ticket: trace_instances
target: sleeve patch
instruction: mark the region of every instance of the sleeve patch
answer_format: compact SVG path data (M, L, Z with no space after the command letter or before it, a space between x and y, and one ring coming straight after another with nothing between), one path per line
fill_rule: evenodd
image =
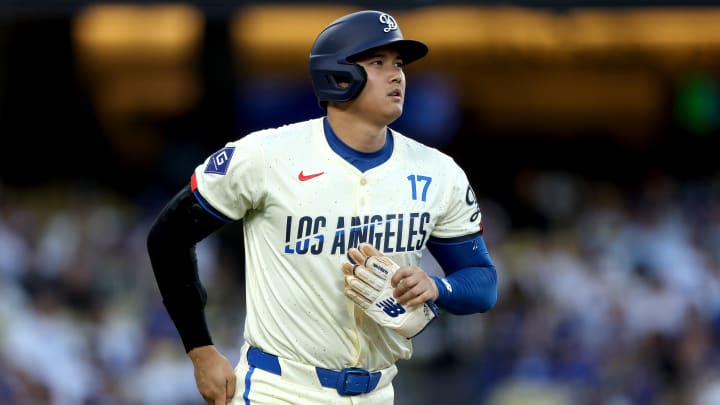
M214 153L210 158L205 168L204 173L211 173L225 175L229 166L230 161L234 153L235 147L226 147Z

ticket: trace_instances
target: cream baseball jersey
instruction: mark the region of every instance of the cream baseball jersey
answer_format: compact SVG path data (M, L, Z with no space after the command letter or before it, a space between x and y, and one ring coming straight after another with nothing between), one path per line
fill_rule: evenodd
M243 219L246 256L246 316L244 332L247 342L269 353L315 366L338 370L347 367L358 367L373 370L389 367L399 359L409 359L412 349L411 341L373 322L343 294L344 279L341 267L349 248L366 240L400 265L420 265L423 250L428 237L451 238L475 233L480 230L480 211L465 173L449 156L393 131L394 150L390 158L379 166L362 172L334 152L326 141L322 117L311 120L251 133L217 151L194 170L192 189L210 209L232 220Z

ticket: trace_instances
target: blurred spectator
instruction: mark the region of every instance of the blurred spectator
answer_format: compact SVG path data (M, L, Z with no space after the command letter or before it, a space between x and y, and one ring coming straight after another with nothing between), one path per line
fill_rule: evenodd
M683 182L666 175L652 175L641 186L625 190L614 184L588 181L568 173L527 173L521 176L524 204L539 215L535 225L512 228L512 213L504 210L502 201L483 200L483 213L499 270L500 300L492 312L468 319L447 316L415 339L416 355L397 385L397 405L447 403L506 405L519 403L591 405L668 404L711 405L720 399L720 188L716 180ZM32 190L18 204L5 193L0 205L0 404L203 404L194 387L192 370L176 342L177 335L159 299L144 248L144 237L156 205L129 201L116 195L68 190L76 198L53 198L53 205L43 190ZM242 234L230 227L226 233L200 243L198 253L204 279L215 298L208 303L208 318L218 329L218 343L236 352L241 343L244 300L231 285L243 282L243 264L238 260ZM430 273L440 271L430 255L423 264Z

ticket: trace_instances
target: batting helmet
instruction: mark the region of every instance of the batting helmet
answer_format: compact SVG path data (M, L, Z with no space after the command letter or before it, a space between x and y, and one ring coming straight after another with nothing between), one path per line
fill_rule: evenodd
M366 83L367 77L365 70L352 61L353 57L372 49L385 46L391 46L399 51L405 65L426 56L428 48L424 43L414 40L404 39L396 20L387 13L369 10L352 13L335 20L318 35L310 51L309 66L313 88L321 107L325 108L328 101L348 102L360 93ZM347 86L340 86L340 83L347 83Z

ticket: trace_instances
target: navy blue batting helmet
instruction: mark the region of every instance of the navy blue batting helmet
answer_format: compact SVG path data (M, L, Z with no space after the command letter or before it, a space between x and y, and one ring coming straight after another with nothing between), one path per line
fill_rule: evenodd
M353 57L372 49L390 45L399 52L405 65L426 56L428 48L424 43L414 40L404 39L396 20L389 14L379 11L368 10L351 13L336 20L326 27L317 37L310 51L309 66L313 88L320 105L324 108L328 101L348 102L360 93L366 83L367 77L364 69L352 61ZM347 83L347 86L340 86L340 83Z

